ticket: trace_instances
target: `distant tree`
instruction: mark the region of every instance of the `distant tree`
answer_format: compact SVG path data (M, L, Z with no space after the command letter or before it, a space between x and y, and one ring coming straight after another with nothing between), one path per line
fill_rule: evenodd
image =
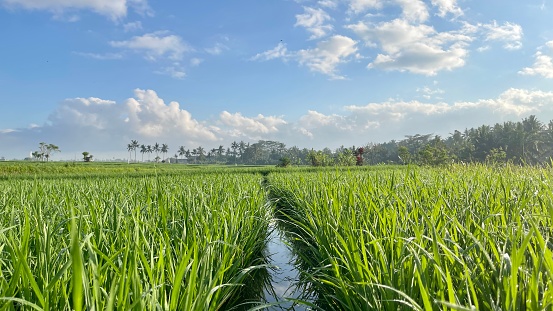
M150 155L153 151L153 149L151 145L147 145L146 148L148 155L148 161L150 161Z
M159 152L161 151L161 147L160 147L159 143L156 142L153 147L153 150L156 154L156 159L159 158ZM157 163L157 160L156 161Z
M140 153L142 154L142 158L141 161L144 162L144 153L147 153L148 152L147 148L143 143L140 147Z
M185 147L184 146L180 146L178 149L178 154L181 158L182 160L182 158L186 153Z
M52 144L48 144L46 147L46 153L45 155L47 162L51 156L52 153L57 152L61 152L61 151L57 145Z
M93 155L86 151L81 154L83 154L83 158L84 162L88 162L92 161L93 157Z
M136 153L136 151L139 146L139 144L137 140L131 140L131 142L132 150L134 151L135 161L136 162L137 162Z
M278 162L277 167L289 167L291 164L291 162L290 158L285 156L279 159L279 164Z
M161 151L163 155L164 153L164 158L168 157L167 156L167 155L169 148L167 144L163 143L161 146Z
M37 160L40 160L42 156L42 155L39 151L35 151L31 153L32 157Z
M129 160L128 162L130 163L132 159L132 155L133 147L132 143L128 143L130 144L127 144L127 149L129 153Z
M407 147L405 146L399 146L398 149L398 156L404 165L405 164L409 164L411 161L411 155Z

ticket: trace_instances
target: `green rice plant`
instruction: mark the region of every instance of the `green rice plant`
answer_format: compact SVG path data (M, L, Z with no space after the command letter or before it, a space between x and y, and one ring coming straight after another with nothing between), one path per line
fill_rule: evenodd
M320 310L549 310L553 308L552 237L553 184L551 170L518 167L490 168L483 166L453 166L445 168L417 168L378 170L327 171L315 173L269 174L270 194L282 228L286 231L297 256L307 300L314 298L314 303Z
M259 174L204 174L196 173L187 175L161 175L149 177L45 178L5 180L0 182L0 310L34 309L39 310L240 310L259 305L263 297L263 288L269 280L265 251L271 217Z

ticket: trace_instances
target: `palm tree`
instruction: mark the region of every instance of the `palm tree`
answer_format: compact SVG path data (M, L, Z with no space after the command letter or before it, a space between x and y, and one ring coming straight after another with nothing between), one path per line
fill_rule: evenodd
M130 143L127 145L127 149L129 152L129 161L128 161L130 164L132 157L132 153L131 153L133 149L133 147L132 143Z
M233 141L231 145L231 148L233 152L232 152L234 159L235 165L236 163L236 159L237 151L239 147L239 144L235 141Z
M185 153L185 155L187 158L187 162L188 164L188 159L190 159L191 155L191 153L189 149L187 149Z
M139 144L137 140L131 140L131 142L132 148L135 154L135 162L137 162L136 159L137 161L136 156L136 150L139 146Z
M199 160L202 161L205 155L205 151L203 147L199 146L196 150L198 157Z
M144 158L144 153L148 152L147 148L143 143L140 147L140 151L142 155L142 162L144 162L143 156Z
M153 151L157 152L156 153L156 159L160 158L159 157L158 154L160 151L161 150L160 147L159 143L156 142L154 146L153 147Z
M181 156L181 159L186 153L186 151L184 146L180 146L178 150L178 155Z
M169 149L168 145L164 143L163 143L161 147L161 151L163 155L164 153L164 158L168 157L167 156L167 153Z
M147 145L148 159L149 162L150 160L150 155L153 151L152 147L151 145Z

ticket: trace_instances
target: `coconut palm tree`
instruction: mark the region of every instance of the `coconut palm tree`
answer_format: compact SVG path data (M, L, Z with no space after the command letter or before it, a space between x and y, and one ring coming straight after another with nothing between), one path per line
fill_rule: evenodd
M156 153L156 159L160 158L159 157L158 155L161 149L159 143L156 142L153 147L153 151L157 152Z
M200 147L196 148L196 152L198 157L198 160L202 161L205 156L205 151L203 147L199 146Z
M149 162L150 160L150 155L153 151L153 149L151 145L147 145L148 159Z
M132 157L132 153L133 147L132 143L128 143L130 144L127 144L127 149L129 153L129 161L128 161L130 164Z
M164 153L164 158L168 157L167 156L167 155L169 148L167 144L163 143L161 147L161 151L163 155Z
M137 162L136 155L136 151L139 146L139 144L137 140L131 140L132 149L133 149L135 157L135 162Z
M186 151L184 146L180 146L178 149L178 155L182 157L183 156L186 154Z
M144 153L148 152L147 149L147 148L143 143L140 147L140 152L142 155L142 162L144 162L143 156L144 158Z

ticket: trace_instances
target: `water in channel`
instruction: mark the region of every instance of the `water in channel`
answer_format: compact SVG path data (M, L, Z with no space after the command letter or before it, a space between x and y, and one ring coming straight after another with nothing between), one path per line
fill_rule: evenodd
M271 270L272 284L272 293L268 290L265 291L265 296L268 304L279 303L264 310L285 310L304 311L311 310L307 306L295 304L285 298L299 298L300 294L296 289L295 285L298 281L299 273L293 263L294 258L288 246L285 242L285 237L279 230L277 224L272 224L270 229L271 233L269 240L267 251L270 259L270 264L276 266Z

